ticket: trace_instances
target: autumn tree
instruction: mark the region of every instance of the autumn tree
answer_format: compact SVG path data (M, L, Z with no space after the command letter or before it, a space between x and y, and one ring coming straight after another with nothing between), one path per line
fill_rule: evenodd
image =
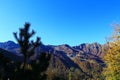
M104 69L103 74L106 80L120 80L120 28L118 24L114 26L116 27L115 28L112 36L109 42L108 43L109 47L107 51L106 50L106 55L104 56L104 60L106 64L106 67Z

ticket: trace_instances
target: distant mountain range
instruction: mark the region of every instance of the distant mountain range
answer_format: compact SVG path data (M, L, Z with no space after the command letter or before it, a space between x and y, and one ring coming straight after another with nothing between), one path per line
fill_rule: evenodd
M52 45L43 45L43 44L38 47L35 52L37 53L33 56L33 58L37 58L36 57L40 52L44 52L51 53L52 55L50 63L51 63L50 66L55 67L59 66L63 68L64 66L64 69L68 69L72 67L73 67L77 68L81 70L81 72L85 72L83 70L83 68L81 64L88 64L92 62L93 61L94 61L102 66L104 66L104 61L103 63L102 58L104 55L105 54L103 50L103 47L105 47L105 45L102 45L98 43L94 43L90 44L84 43L85 44L81 44L77 46L72 46L72 47L67 44L60 45L56 46ZM13 60L22 61L22 59L23 59L21 54L20 53L20 49L19 45L12 41L6 41L8 42L0 43L0 53L1 51L4 55L5 56L12 59Z
M41 46L37 48L37 52L47 52L54 53L56 51L60 51L66 54L67 56L72 58L73 57L81 55L79 54L92 55L98 57L102 57L104 54L102 50L102 47L105 46L98 43L94 43L90 44L86 43L82 43L84 44L81 44L77 46L72 46L72 47L67 44L60 45L56 46L52 45L42 45L44 44L40 45ZM0 42L0 48L14 53L20 53L20 48L18 44L12 41L9 41L5 42Z
M8 51L12 52L16 52L17 51L15 50L19 48L19 45L12 41L9 41L5 42L0 42L0 48L1 48Z

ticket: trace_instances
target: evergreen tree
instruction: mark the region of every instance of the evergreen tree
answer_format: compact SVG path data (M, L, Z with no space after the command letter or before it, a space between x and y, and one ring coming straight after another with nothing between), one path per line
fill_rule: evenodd
M38 36L36 42L32 41L29 41L31 37L35 34L35 32L33 29L32 32L29 32L30 24L29 23L25 23L24 28L20 28L20 31L19 36L17 36L17 32L14 33L14 37L15 37L20 46L21 52L23 54L24 58L23 67L21 68L25 69L25 65L26 65L30 57L34 54L35 48L39 46L41 42L40 43L40 39Z
M16 76L15 74L14 80L46 80L47 75L44 73L42 72L45 72L49 64L49 62L51 55L46 53L40 53L35 60L30 60L30 56L31 57L35 54L35 50L39 45L40 47L41 42L39 37L37 37L36 42L32 41L30 41L30 39L35 33L35 32L33 29L32 32L29 32L30 25L29 23L25 23L24 28L20 28L20 32L18 37L17 32L14 33L14 37L15 37L20 46L20 50L22 55L23 55L23 62L21 63L17 63Z

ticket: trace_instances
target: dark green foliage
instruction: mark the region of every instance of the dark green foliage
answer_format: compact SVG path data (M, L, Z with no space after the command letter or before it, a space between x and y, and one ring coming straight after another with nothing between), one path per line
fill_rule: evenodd
M21 49L21 53L23 54L24 59L23 63L20 64L17 69L16 73L17 75L15 76L15 80L42 80L40 79L45 80L46 78L46 74L42 72L46 71L47 67L48 67L50 58L50 54L42 53L38 56L38 58L32 61L30 61L30 57L34 55L35 53L35 49L41 44L40 39L41 38L37 37L36 42L32 41L30 41L30 39L35 33L33 29L31 33L29 33L29 29L30 25L29 23L25 23L24 28L21 28L20 31L19 36L18 38L17 33L14 33L14 35L19 44ZM22 65L22 69L21 67Z
M4 57L3 53L0 53L0 79L3 80L1 79L5 80L9 79L8 78L12 80L13 79L15 74L14 69L15 69L14 62L9 59L5 57Z
M31 33L29 33L29 29L30 25L29 23L25 23L24 28L20 28L19 38L17 35L17 32L15 33L14 34L15 37L20 46L21 50L21 54L22 53L24 57L24 61L23 68L24 69L26 64L27 64L28 61L31 56L35 54L34 53L35 48L36 48L40 45L41 41L40 43L40 39L38 36L35 43L34 41L29 41L31 37L35 34L35 32L33 29Z
M45 80L47 75L43 72L46 71L47 68L49 64L49 59L50 61L51 55L50 54L42 53L41 53L38 58L37 60L31 62L33 74L35 75L34 79L35 77L35 80L40 80L38 79Z
M26 65L27 69L26 67L24 71L24 69L20 69L15 73L17 74L15 80L46 80L47 76L44 72L44 70L45 72L49 64L49 62L51 55L46 53L41 53L38 58L38 59L31 61L28 65L27 63L27 67ZM31 67L28 67L29 65Z

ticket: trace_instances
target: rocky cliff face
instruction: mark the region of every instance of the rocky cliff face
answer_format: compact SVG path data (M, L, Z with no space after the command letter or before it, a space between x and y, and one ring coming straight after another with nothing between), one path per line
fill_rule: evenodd
M100 57L102 57L102 54L104 54L102 50L102 45L101 45L97 43L92 43L94 44L82 44L78 46L76 46L72 47L82 53L89 54Z

